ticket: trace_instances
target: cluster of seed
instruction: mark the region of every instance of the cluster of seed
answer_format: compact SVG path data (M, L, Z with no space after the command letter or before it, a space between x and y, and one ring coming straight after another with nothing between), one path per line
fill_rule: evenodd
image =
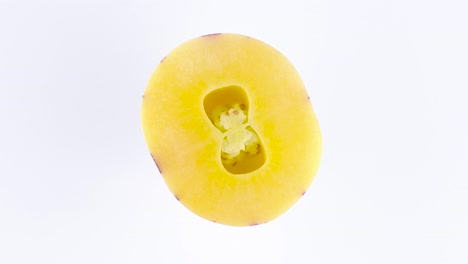
M235 104L228 106L222 106L217 108L212 112L211 117L213 124L224 133L223 141L221 147L221 157L224 164L235 166L238 161L242 159L247 155L253 155L258 153L260 149L259 140L255 133L249 128L247 128L247 111L245 105L241 104Z

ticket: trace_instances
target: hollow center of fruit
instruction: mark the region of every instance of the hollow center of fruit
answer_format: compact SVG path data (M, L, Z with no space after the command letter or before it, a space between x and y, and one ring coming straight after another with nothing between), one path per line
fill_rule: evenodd
M258 169L264 165L266 161L266 152L262 144L262 139L252 127L253 124L249 121L249 101L245 91L241 86L232 85L230 86L222 87L214 90L206 95L203 100L203 107L206 115L211 122L222 134L222 140L220 143L220 159L224 169L233 174L244 174L252 172Z
M247 117L244 106L236 104L226 109L219 109L214 113L217 117L214 124L217 128L224 132L225 136L222 143L221 150L222 151L221 156L227 164L234 164L246 154L254 154L258 153L259 143L259 139L253 131L250 131L246 124Z

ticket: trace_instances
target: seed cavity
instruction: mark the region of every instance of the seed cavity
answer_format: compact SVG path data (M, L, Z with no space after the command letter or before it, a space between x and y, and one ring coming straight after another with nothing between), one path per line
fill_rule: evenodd
M265 156L260 138L249 122L249 106L247 97L244 89L238 86L229 86L214 90L204 98L204 106L205 112L213 125L223 134L223 139L220 145L220 158L223 165L226 170L234 174L242 174L254 171L261 167L265 162Z

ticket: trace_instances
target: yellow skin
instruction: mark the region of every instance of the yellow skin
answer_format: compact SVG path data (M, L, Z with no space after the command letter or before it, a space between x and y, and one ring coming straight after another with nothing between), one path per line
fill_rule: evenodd
M279 52L267 44L246 36L235 34L214 34L195 38L177 47L163 59L150 79L143 98L142 111L143 130L148 147L169 189L183 205L198 215L211 221L234 226L247 226L265 223L279 216L292 206L305 192L311 183L318 169L321 153L321 138L319 126L302 80L290 62Z

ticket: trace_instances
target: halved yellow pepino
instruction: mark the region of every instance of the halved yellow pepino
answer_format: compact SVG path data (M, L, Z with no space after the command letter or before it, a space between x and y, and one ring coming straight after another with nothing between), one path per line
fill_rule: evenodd
M182 204L196 214L210 221L233 226L247 226L265 223L281 215L303 195L311 183L318 169L321 155L321 137L318 123L302 80L293 66L281 53L265 43L247 36L236 34L210 34L190 40L177 47L163 59L152 76L144 94L142 106L142 121L144 134L149 150L169 189Z

